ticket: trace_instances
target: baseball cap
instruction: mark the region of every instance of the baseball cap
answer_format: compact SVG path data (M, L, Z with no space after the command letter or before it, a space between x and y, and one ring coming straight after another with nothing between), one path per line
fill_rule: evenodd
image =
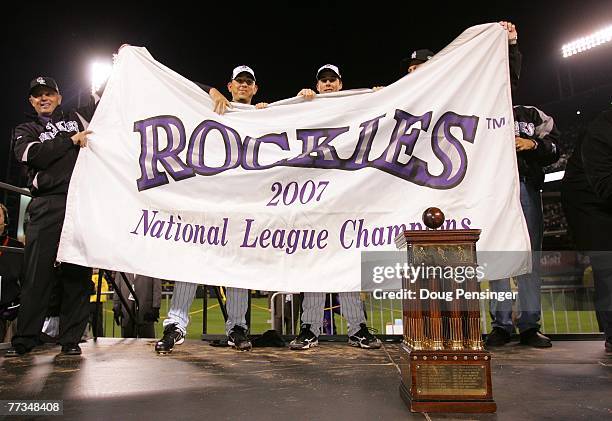
M58 93L59 93L59 89L57 84L55 80L52 78L44 76L39 76L35 78L30 82L29 94L31 94L34 88L38 87L39 86L45 86L50 88L54 90Z
M424 63L430 59L435 55L433 51L425 49L415 50L410 55L410 57L404 57L400 63L400 70L402 74L406 73L406 69L414 64L419 64Z
M341 80L341 76L338 67L332 64L325 64L319 68L316 74L316 79L319 80L320 78L321 73L325 71L330 71L334 73Z
M250 75L254 81L256 80L254 71L249 67L245 65L241 65L234 68L232 74L232 80L236 78L239 74L244 73L246 73Z
M412 52L409 58L406 58L409 66L416 64L420 64L425 62L432 58L434 54L431 50L427 49L419 49Z

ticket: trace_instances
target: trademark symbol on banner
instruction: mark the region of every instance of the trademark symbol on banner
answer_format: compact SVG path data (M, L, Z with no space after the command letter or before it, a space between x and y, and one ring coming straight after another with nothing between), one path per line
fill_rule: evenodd
M487 128L490 129L497 129L502 127L506 125L505 117L501 117L498 119L493 117L491 118L486 118L487 124Z

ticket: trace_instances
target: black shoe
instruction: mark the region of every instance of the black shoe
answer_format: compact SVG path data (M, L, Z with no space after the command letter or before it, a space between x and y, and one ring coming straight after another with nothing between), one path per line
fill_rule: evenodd
M302 350L307 349L318 346L318 337L312 332L310 328L310 324L302 325L298 336L293 340L289 344L290 349L295 350Z
M360 323L360 330L353 335L349 336L348 341L351 346L358 347L366 349L376 349L380 348L382 344L380 340L370 332L370 328L367 327L365 323Z
M66 344L62 345L61 350L61 354L64 355L72 356L81 355L82 352L80 347L78 344L70 343L71 344Z
M5 352L4 356L5 358L18 357L26 354L30 352L31 350L26 348L26 346L22 344L16 344L16 345L10 348Z
M539 332L538 328L532 328L520 333L520 344L527 345L538 348L546 348L552 346L551 340L547 337Z
M177 324L171 324L166 326L164 330L163 337L155 344L155 349L158 354L166 354L171 353L175 345L181 345L184 341L184 335L182 331L177 327Z
M485 346L489 347L502 346L510 342L511 334L504 329L500 327L494 327L489 335L488 333L485 343Z
M605 342L605 349L607 353L612 353L612 338L608 338Z
M246 334L246 330L241 326L235 325L228 334L227 344L231 346L238 350L243 351L247 351L252 349L252 345Z

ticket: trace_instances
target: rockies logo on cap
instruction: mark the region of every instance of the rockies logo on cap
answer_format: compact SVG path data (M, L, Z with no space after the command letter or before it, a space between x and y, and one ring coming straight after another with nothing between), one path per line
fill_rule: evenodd
M34 88L38 86L44 86L52 89L59 93L59 90L58 86L56 82L53 78L49 77L41 76L39 76L33 79L32 79L29 86L30 86L29 93L31 94Z

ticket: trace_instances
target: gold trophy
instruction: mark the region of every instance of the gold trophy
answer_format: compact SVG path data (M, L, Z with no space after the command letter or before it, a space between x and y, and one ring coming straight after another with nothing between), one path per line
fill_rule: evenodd
M471 268L476 273L476 244L480 235L481 230L437 230L444 222L444 215L440 209L433 207L423 213L423 223L432 230L420 231L406 231L395 239L398 248L407 250L407 263L423 269L416 279L403 278L403 288L410 291L413 298L403 300L404 339L400 349L401 382L400 394L412 412L452 412L477 413L496 412L496 405L492 396L490 354L484 350L481 333L479 305L477 299L464 299L465 293L480 291L476 276L458 281L454 274L456 268ZM449 301L438 297L451 297Z

